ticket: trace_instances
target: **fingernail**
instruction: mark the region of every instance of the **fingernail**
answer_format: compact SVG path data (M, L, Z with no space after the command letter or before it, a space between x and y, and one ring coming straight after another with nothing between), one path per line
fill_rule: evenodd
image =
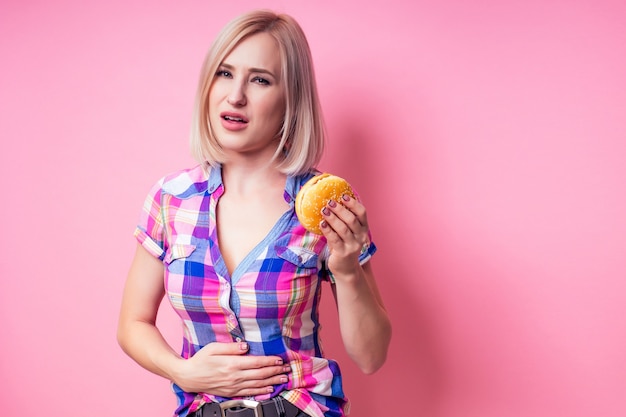
M291 372L291 367L288 365L284 367L283 370L285 372Z
M244 351L247 351L248 349L248 344L244 342L245 343L240 343L240 349Z
M326 216L330 215L330 210L326 207L325 206L322 210L322 214Z
M320 227L322 228L326 228L328 227L328 223L324 220L320 222Z
M333 200L331 200L328 202L328 206L332 208L334 208L335 207L337 203Z
M274 392L274 387L268 387L267 390L268 393L270 393Z
M277 359L276 361L276 365L281 365L283 364L283 360L281 359Z
M350 196L346 194L344 194L343 193L342 198L344 201L348 201L350 200Z
M284 383L288 382L288 378L285 376L284 376L280 378L280 380L283 384Z

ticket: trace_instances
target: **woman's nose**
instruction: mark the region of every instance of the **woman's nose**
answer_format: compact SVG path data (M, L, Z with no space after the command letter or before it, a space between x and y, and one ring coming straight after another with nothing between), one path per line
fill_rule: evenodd
M245 94L244 87L238 83L233 83L232 88L227 98L228 103L234 106L242 106L246 104L246 98Z

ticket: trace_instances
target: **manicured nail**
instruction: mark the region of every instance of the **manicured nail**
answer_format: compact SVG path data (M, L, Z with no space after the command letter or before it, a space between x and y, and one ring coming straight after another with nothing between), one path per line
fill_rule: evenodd
M276 365L281 365L283 364L283 360L281 359L277 359L276 361Z
M280 380L283 384L284 383L288 382L288 378L285 376L284 376L280 378Z
M337 203L333 200L331 200L328 202L328 206L332 208L334 208L335 207Z
M330 215L331 212L330 211L327 207L324 207L322 210L322 214L326 216Z
M268 387L267 390L268 393L270 393L274 392L274 387Z
M243 351L247 351L248 349L248 344L244 342L245 343L240 343L240 349Z
M350 200L350 196L346 194L344 194L343 193L342 198L344 201L348 201Z
M291 372L291 367L288 365L284 367L283 370L285 372Z
M320 227L325 229L326 228L328 227L328 223L324 220L320 222Z

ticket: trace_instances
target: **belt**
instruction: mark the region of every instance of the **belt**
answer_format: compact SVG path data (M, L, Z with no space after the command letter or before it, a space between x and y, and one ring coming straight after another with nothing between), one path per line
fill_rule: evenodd
M252 400L233 400L220 403L213 402L205 404L195 412L189 415L189 417L297 417L302 411L280 396L269 400L260 402Z

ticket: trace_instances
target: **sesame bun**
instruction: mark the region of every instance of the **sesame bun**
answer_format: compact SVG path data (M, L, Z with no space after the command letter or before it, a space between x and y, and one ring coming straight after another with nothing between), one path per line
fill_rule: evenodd
M342 195L345 194L355 198L354 192L347 181L337 176L327 173L323 173L312 178L303 185L296 197L295 206L296 213L301 224L309 231L321 235L320 223L323 219L321 211L331 199L342 204Z

